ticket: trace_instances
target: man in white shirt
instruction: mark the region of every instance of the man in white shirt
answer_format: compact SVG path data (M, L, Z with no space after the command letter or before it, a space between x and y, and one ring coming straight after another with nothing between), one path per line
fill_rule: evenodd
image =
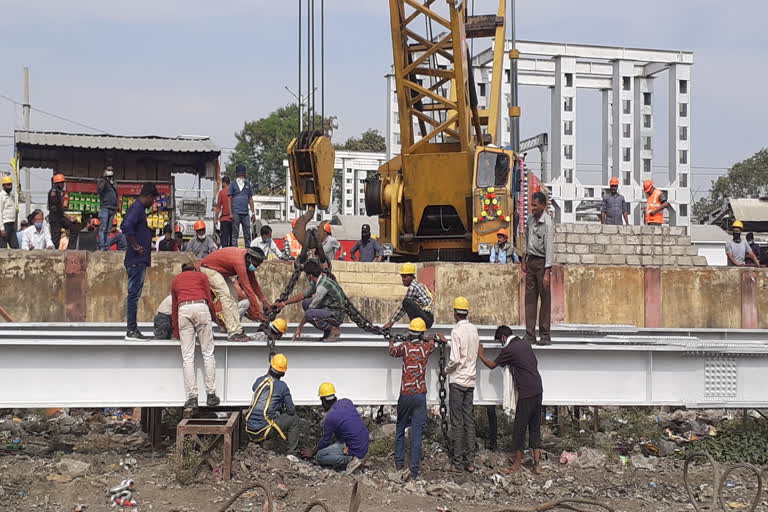
M323 223L322 228L327 234L326 238L322 245L322 248L328 262L328 270L332 269L332 262L336 259L336 255L341 246L340 242L336 238L332 236L332 229L330 224L327 221Z
M42 210L36 209L29 217L30 227L24 230L22 240L22 250L45 249L55 249L54 245L52 241L49 226L44 220L44 215Z
M442 335L438 335L443 342L450 343L450 359L445 371L449 379L449 405L451 429L453 444L450 471L457 472L464 470L472 473L476 469L473 464L475 445L475 425L473 405L473 396L476 383L476 367L479 343L479 335L476 327L468 321L469 303L465 297L457 297L453 303L456 326L452 329L450 342L446 341Z
M260 228L260 236L254 238L249 247L260 248L268 260L283 259L283 253L278 248L272 237L272 230L270 226L265 225Z
M0 190L0 248L4 248L8 247L15 249L19 249L18 238L16 232L17 210L16 199L13 193L13 181L10 175L2 177L2 190Z

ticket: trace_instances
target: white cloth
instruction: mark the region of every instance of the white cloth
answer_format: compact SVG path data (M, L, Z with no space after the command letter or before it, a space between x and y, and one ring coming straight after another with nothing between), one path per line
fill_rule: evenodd
M450 357L446 372L449 376L449 383L474 388L476 384L476 375L477 371L476 366L478 356L479 336L476 326L475 326L465 319L458 322L451 332L450 347Z
M156 314L164 314L172 317L172 295L168 295L160 304L157 309Z
M50 229L48 223L44 221L43 228L38 232L34 224L23 231L21 250L44 249L55 249L51 238Z
M184 382L186 397L189 398L198 396L194 362L195 358L195 339L198 339L203 357L206 393L211 394L215 393L215 368L214 345L210 313L207 303L182 305L178 309L178 318Z
M517 394L517 388L512 372L505 368L503 368L503 402L502 404L504 413L510 418L514 416L516 410ZM507 338L504 347L509 343L512 336Z
M15 197L13 193L7 194L4 190L0 190L0 224L11 223L15 223L17 219L17 209Z

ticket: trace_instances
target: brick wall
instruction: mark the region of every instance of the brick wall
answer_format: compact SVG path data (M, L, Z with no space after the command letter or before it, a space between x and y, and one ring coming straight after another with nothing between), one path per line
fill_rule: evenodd
M562 264L653 266L707 266L706 258L698 255L698 250L692 245L684 227L658 226L624 226L589 224L558 224L556 228L556 262Z

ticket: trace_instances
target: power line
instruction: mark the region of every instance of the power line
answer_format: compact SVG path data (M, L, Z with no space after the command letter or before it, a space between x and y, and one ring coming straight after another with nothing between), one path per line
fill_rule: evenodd
M109 133L105 131L99 129L73 120L35 107L29 106L30 109L43 114L90 130L104 134L109 135ZM5 95L0 94L0 98L4 99L18 106L24 106L23 103L17 101Z

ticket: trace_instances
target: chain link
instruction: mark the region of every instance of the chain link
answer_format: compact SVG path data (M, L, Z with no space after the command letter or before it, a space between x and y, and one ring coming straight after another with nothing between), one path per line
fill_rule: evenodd
M447 376L445 370L447 363L447 347L445 343L439 343L438 349L439 351L439 408L441 425L441 429L445 444L447 448L449 456L451 456L453 448L451 439L449 435L448 410L447 403Z

